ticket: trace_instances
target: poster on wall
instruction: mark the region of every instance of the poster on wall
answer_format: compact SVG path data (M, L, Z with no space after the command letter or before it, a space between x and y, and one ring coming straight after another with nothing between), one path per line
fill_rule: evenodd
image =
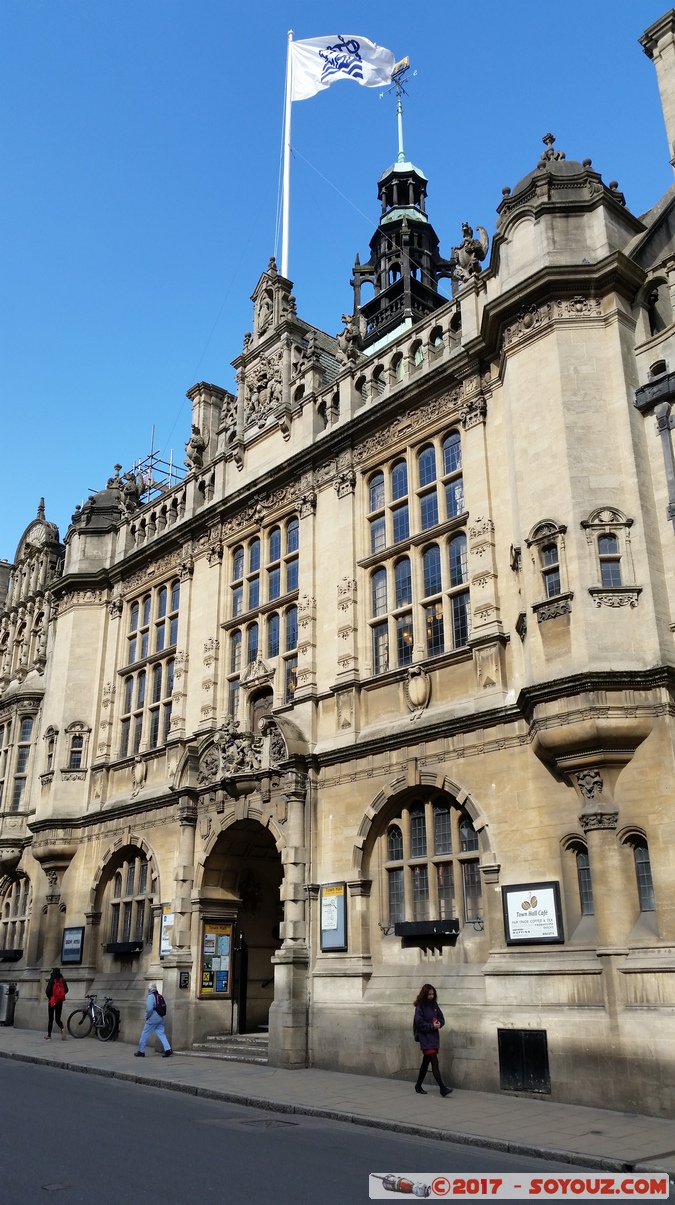
M346 882L323 885L320 890L320 917L321 951L345 951L347 946L346 885Z
M83 955L84 935L85 931L85 927L71 927L64 928L62 941L61 964L81 964Z
M502 896L506 944L510 945L521 944L562 943L564 938L559 882L547 881L506 886L502 886Z
M160 943L159 956L163 958L171 954L173 950L172 940L175 917L170 904L165 904L162 908Z
M231 995L231 978L232 922L213 922L205 920L203 924L201 947L201 988L200 995L206 998Z

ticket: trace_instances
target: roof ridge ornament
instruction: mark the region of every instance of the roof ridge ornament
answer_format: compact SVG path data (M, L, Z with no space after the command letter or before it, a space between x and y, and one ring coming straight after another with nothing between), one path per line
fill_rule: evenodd
M565 153L562 151L554 151L553 146L556 140L552 133L548 133L543 136L542 141L546 146L546 150L542 154L539 166L544 167L549 161L560 161L565 160Z

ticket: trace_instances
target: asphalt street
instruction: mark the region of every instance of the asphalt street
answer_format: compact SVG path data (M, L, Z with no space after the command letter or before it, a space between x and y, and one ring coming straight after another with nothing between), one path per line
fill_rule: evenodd
M375 1171L461 1173L544 1172L571 1171L567 1165L362 1128L345 1123L259 1110L62 1070L1 1059L0 1072L0 1205L46 1205L48 1199L62 1205L201 1205L212 1201L222 1205L363 1205L368 1201L368 1174ZM411 1199L392 1194L392 1202Z

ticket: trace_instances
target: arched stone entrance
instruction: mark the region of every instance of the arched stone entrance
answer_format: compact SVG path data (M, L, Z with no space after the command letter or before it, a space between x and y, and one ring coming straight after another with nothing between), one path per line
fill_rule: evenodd
M274 969L272 958L281 945L279 926L284 914L279 892L283 876L281 858L271 831L256 820L248 818L236 821L224 830L205 861L200 892L200 909L202 916L202 934L206 932L208 921L232 922L232 982L228 1000L215 994L231 1012L231 1027L234 1032L259 1032L268 1025L270 1007L274 998ZM210 955L201 936L202 962L200 974L208 974Z

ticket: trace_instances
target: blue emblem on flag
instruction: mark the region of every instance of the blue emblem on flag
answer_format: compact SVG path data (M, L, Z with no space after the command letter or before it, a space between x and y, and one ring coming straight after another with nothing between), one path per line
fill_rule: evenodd
M321 85L329 84L335 76L341 74L356 80L363 80L363 61L360 52L360 43L354 38L345 40L342 35L338 35L338 43L318 52L324 63L321 78Z

